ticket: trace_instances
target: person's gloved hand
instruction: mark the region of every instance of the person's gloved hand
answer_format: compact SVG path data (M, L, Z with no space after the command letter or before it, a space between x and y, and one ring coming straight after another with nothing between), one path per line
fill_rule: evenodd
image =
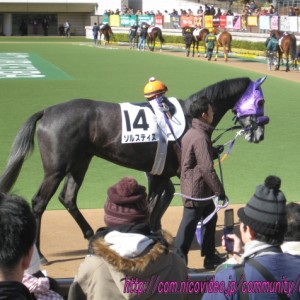
M221 154L224 150L224 146L222 145L217 145L216 147L218 154Z

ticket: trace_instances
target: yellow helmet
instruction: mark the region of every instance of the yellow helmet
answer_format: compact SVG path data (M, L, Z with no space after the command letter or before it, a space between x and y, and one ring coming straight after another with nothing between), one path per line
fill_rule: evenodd
M149 82L145 85L144 90L144 96L147 98L151 98L157 95L167 92L168 90L167 86L162 82L157 80L153 77L152 76L149 80Z
M191 32L191 30L190 29L186 29L186 32Z
M209 28L209 32L212 33L214 32L214 29L213 28Z

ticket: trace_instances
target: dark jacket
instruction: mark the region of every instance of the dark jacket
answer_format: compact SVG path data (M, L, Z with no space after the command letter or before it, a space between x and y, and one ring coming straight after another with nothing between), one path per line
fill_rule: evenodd
M192 119L192 126L185 135L182 140L181 176L181 194L194 198L206 198L215 195L217 196L224 195L224 189L215 171L213 162L214 154L214 149L211 142L211 136L213 129L210 125L203 122L198 119ZM184 198L184 206L189 207L196 207L210 204L209 201L194 201Z
M7 282L0 282L0 300L33 300L35 299L30 293L26 286L19 282L13 281L9 281Z
M267 48L267 51L272 52L272 53L277 52L278 48L278 40L275 38L273 37L272 36L268 42L266 50Z
M184 39L186 47L188 47L192 44L193 38L193 37L192 33L187 33L184 35Z
M236 273L232 267L217 272L214 278L214 282L221 282L225 288L223 292L219 289L212 293L207 292L202 299L205 300L222 300L224 299L235 300L239 299L238 293L234 291L234 287L232 283L236 283L236 287L240 283L242 290L249 295L249 300L276 300L280 299L277 294L270 291L264 293L260 293L264 285L267 289L267 280L256 270L253 267L246 263L244 270L244 278L240 281L241 278L236 278ZM281 283L281 287L284 286L285 279L289 284L293 284L297 285L291 295L286 295L292 300L300 299L299 286L299 278L300 256L299 256L282 253L280 254L267 254L255 257L255 259L267 269L275 278L277 283ZM257 288L256 292L252 291L255 286ZM228 295L224 294L228 291ZM289 289L285 286L287 291ZM269 289L272 289L271 285Z

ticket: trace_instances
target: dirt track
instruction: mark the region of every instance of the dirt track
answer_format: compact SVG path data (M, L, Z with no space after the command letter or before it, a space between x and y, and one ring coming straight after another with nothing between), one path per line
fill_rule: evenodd
M43 253L47 258L50 264L41 268L47 271L49 276L57 278L67 278L74 277L77 269L87 252L87 242L84 238L78 226L66 210L59 211L48 211L43 214L41 244ZM163 218L162 223L163 228L175 236L182 216L182 206L178 207L169 207ZM103 218L103 209L95 209L91 210L82 210L83 214L91 225L94 230L104 225ZM189 267L204 271L203 266L203 260L200 256L199 244L194 240L189 256ZM224 223L223 218L223 211L220 211L217 229L217 248L221 253L225 253L220 246L220 240ZM241 206L233 205L229 207L236 209Z
M83 237L77 225L65 209L64 211L49 211L45 212L42 222L42 233L41 240L42 250L44 254L50 262L49 266L45 266L41 269L47 270L49 276L57 278L63 278L74 277L78 266L85 256L87 247L87 242ZM223 58L219 58L218 62L211 61L210 63L227 64L232 67L255 72L265 75L272 76L297 82L300 82L300 75L298 71L294 71L286 72L282 70L278 71L267 71L267 65L261 63L245 61L241 61L233 59L226 63ZM182 207L169 207L163 218L163 227L175 237L182 213ZM104 225L103 220L103 209L95 210L83 210L82 212L93 228L94 230ZM199 269L199 271L203 271L203 261L200 256L199 247L195 241L189 255L189 267ZM222 233L223 219L223 212L220 211L216 239L219 252L223 252L220 246L220 237ZM187 58L184 53L177 53L165 51L156 55L172 55L181 56L185 59L204 60L204 57ZM240 206L232 206L235 210Z

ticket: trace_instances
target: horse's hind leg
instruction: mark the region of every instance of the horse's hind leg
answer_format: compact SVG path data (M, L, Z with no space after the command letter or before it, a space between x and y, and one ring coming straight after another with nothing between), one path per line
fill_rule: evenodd
M35 195L32 200L32 210L35 217L36 222L37 226L37 234L36 243L37 247L41 260L41 264L47 264L48 262L47 260L41 252L40 245L41 226L41 222L42 216L51 198L54 194L64 176L64 173L54 173L50 175L45 175L42 183L39 189Z
M70 172L66 178L63 188L59 196L60 201L68 211L75 220L79 226L83 234L85 239L89 239L93 236L94 232L89 224L79 210L77 204L77 196L87 170L90 162L91 158L86 158L77 162Z

